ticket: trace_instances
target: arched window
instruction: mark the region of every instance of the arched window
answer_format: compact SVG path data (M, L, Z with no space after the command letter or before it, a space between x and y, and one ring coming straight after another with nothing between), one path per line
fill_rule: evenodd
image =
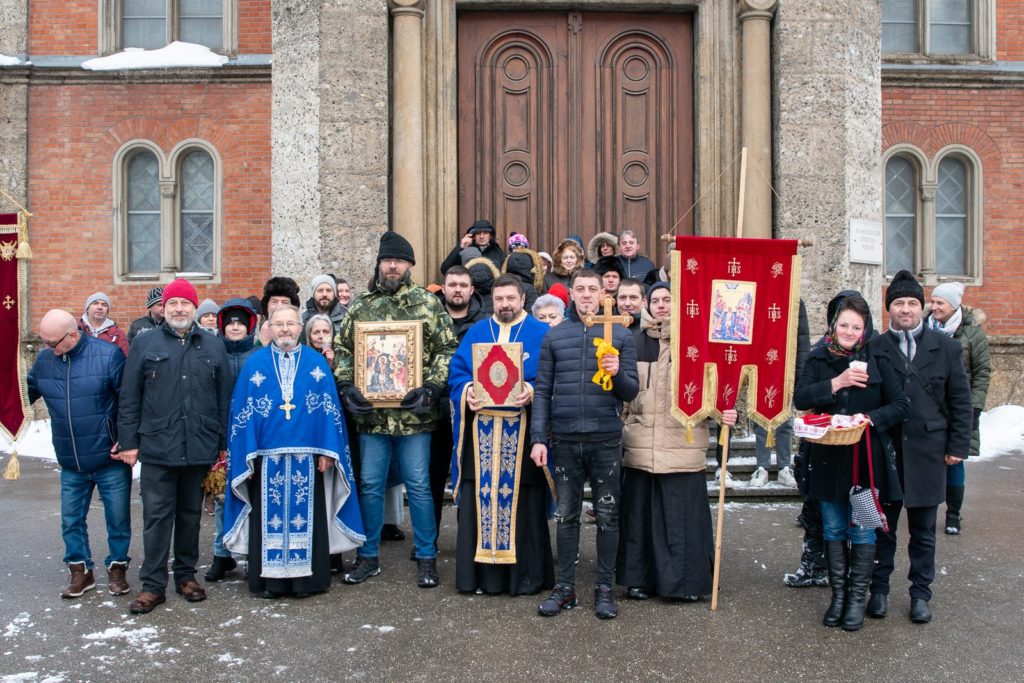
M890 158L885 167L885 258L887 274L891 275L902 269L914 271L918 226L918 192L919 184L917 168L911 160L904 156L899 155Z
M120 281L167 281L180 273L187 273L190 278L213 280L219 277L220 183L219 157L213 148L199 140L183 141L167 158L156 144L144 140L135 140L122 147L115 160L114 185L115 189L116 279Z

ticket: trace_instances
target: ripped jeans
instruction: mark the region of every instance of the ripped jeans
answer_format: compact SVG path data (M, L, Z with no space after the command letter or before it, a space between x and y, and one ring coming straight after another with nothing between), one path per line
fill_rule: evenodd
M590 480L597 525L597 584L613 585L617 553L622 443L620 436L603 441L575 441L552 439L552 452L555 486L558 500L556 516L557 530L558 584L575 585L576 563L579 549L580 519L585 479Z

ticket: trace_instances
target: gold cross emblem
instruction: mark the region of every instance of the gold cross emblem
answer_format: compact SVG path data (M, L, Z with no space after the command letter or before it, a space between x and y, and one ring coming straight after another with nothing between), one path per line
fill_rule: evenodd
M9 310L15 305L16 301L8 293L5 297L2 303L7 310Z
M291 401L287 401L279 407L281 409L285 411L286 416L286 420L290 420L290 412L297 407L289 402Z

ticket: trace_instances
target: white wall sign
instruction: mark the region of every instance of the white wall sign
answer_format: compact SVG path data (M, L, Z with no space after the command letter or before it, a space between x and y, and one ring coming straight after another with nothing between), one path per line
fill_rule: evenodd
M859 219L850 219L849 233L850 237L849 246L849 261L856 263L879 265L883 264L883 257L884 239L882 222Z

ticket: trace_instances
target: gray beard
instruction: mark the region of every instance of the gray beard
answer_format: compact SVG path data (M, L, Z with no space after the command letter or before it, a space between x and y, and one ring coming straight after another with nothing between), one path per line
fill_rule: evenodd
M388 280L381 272L378 282L381 289L390 294L394 294L403 286L411 284L411 271L407 271L402 277L395 281Z

